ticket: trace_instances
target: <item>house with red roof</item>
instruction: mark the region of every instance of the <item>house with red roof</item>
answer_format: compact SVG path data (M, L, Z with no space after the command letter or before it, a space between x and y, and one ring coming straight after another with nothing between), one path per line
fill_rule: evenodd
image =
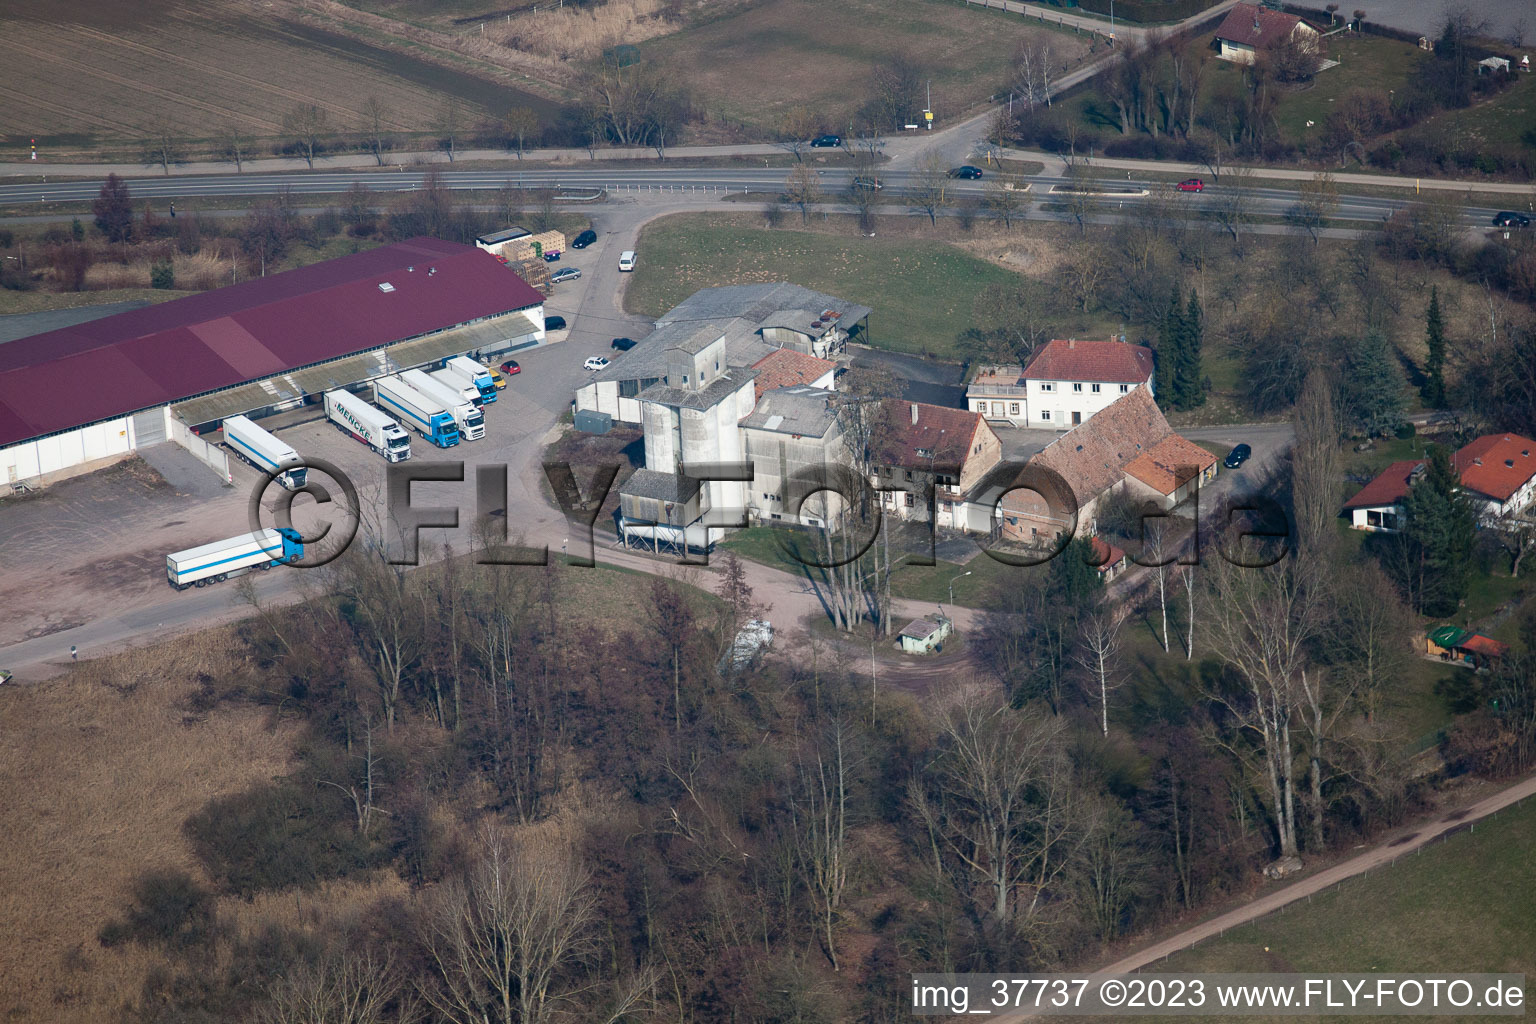
M1536 499L1536 442L1515 434L1490 434L1475 439L1456 452L1452 459L1463 489L1479 503L1482 520L1498 519L1525 509Z
M1482 526L1496 525L1498 520L1525 511L1536 499L1536 442L1515 434L1492 434L1476 438L1453 454L1452 464L1457 473L1462 490L1474 499ZM1346 502L1343 510L1351 515L1351 528L1391 533L1401 528L1404 498L1423 472L1423 460L1405 460L1393 463Z
M1146 499L1167 510L1189 497L1201 483L1213 479L1217 471L1216 456L1175 433L1157 407L1149 388L1136 388L1089 421L1052 442L1030 460L1030 467L1047 471L1070 488L1071 495L1047 495L1020 486L1004 492L997 504L996 532L1008 539L1035 545L1049 545L1075 525L1070 504L1076 507L1075 536L1096 535L1098 502L1109 492L1122 490L1139 500Z
M1403 460L1393 463L1346 502L1343 509L1350 515L1352 529L1376 532L1397 532L1403 521L1403 502L1413 483L1423 472L1423 460Z
M1220 58L1238 63L1253 63L1260 53L1284 41L1293 40L1314 51L1321 50L1322 38L1319 28L1292 14L1241 2L1231 9L1215 33L1215 44Z
M988 419L1006 418L1020 426L1066 430L1079 426L1132 391L1143 388L1152 394L1154 358L1151 348L1115 340L1097 341L1071 339L1050 341L1038 351L1019 375L1018 386L1024 391L1023 421L991 415L998 410L994 402ZM974 411L983 396L979 394L970 401Z
M964 410L894 399L883 402L874 438L875 487L886 489L881 498L888 513L905 519L928 521L926 490L931 484L934 489L934 521L939 526L986 531L990 527L991 507L980 500L987 476L1002 460L1002 443L981 414Z

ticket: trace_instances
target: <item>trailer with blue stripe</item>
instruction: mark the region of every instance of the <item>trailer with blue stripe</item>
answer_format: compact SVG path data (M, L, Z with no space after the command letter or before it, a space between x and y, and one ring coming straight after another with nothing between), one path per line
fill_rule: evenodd
M224 419L222 426L225 442L236 454L261 471L274 473L276 481L286 489L297 490L305 486L306 468L302 465L292 465L301 462L298 452L241 414Z
M399 377L387 376L374 380L375 403L385 411L399 416L403 422L416 429L425 438L440 448L451 448L460 442L460 433L454 415L433 398L423 394Z
M169 585L180 591L192 586L202 587L256 570L266 570L275 565L289 564L303 558L304 550L301 535L293 528L268 529L214 542L168 555L166 559L166 572Z

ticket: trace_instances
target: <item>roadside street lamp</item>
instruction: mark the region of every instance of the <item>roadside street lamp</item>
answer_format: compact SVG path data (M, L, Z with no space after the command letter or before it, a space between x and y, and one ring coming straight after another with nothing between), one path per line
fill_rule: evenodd
M948 585L949 597L949 603L952 610L954 605L953 588L953 583L959 579L972 575L972 571L966 571L956 576L950 580Z

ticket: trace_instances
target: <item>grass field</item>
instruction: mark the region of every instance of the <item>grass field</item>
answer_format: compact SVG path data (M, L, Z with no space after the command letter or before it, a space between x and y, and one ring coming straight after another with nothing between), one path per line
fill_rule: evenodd
M1536 832L1536 801L1528 800L1391 866L1347 881L1335 889L1175 955L1155 968L1157 973L1228 972L1497 972L1536 974L1536 848L1529 840ZM1163 1018L1167 1021L1209 1021L1211 1017Z
M1070 66L1089 51L1086 38L1029 25L1018 16L929 0L848 0L834 4L803 0L769 0L640 45L642 55L679 71L707 106L710 117L769 128L791 107L804 104L820 117L824 129L846 131L849 117L868 95L871 67L901 50L909 54L932 75L933 105L939 127L1001 89L1010 57L1023 40L1044 33Z
M163 120L188 139L214 138L224 123L237 123L255 137L279 136L284 115L301 102L325 107L336 130L356 130L364 124L362 109L369 97L378 96L388 111L387 128L404 131L426 129L450 96L460 101L467 122L519 103L550 113L554 105L495 82L277 16L275 12L230 0L147 0L131 7L99 0L61 7L43 0L16 0L0 13L0 65L7 66L7 100L0 108L0 148L19 154L34 136L45 159L66 151L142 136Z
M655 221L644 230L637 247L645 253L625 294L626 308L634 313L657 317L700 288L729 284L785 280L872 307L869 342L879 348L952 357L955 336L969 323L975 295L988 284L1016 281L1014 273L942 243L915 238L885 240L788 230L764 230L752 215L688 214Z

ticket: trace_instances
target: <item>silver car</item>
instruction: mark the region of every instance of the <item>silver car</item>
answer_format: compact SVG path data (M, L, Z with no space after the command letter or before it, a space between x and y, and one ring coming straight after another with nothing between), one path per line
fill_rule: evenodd
M551 281L555 283L560 283L577 280L582 276L581 270L573 267L566 267L552 273L551 277Z

